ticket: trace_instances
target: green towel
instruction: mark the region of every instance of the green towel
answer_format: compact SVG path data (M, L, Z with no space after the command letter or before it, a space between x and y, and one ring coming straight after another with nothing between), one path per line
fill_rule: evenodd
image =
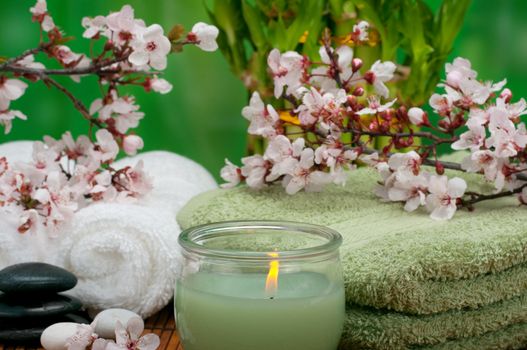
M478 347L465 347L472 349L514 349L523 348L527 343L527 293L519 297L496 303L473 310L454 310L436 314L416 316L385 310L380 310L369 307L353 306L348 306L346 323L342 341L342 349L405 349L411 347L431 349L442 348L449 349L464 348L459 344L478 344ZM517 329L516 338L512 337L508 344L503 341L503 334L510 334L509 329ZM486 343L481 337L487 333ZM450 343L450 347L445 346Z
M348 304L379 308L396 315L418 319L426 315L437 314L429 317L449 317L448 311L476 309L527 294L527 225L525 221L526 209L518 206L517 199L509 198L479 203L475 212L459 211L451 221L441 222L431 220L424 209L411 213L404 212L400 203L382 203L373 194L372 190L379 176L370 169L359 169L354 172L345 187L331 186L321 193L299 193L290 197L279 186L272 186L262 191L254 191L245 187L207 192L192 199L178 214L178 220L182 228L210 222L229 220L258 219L301 221L329 226L340 232L344 238L341 252ZM482 178L463 174L471 190L488 191L490 186L475 186ZM490 316L484 319L488 328L504 331L505 327L515 322L499 323ZM420 328L419 323L405 322L411 329L424 337L436 335ZM465 330L471 329L472 325L461 322ZM381 344L384 340L377 338L374 343ZM397 339L397 335L385 335ZM356 334L365 334L360 329ZM410 340L409 344L420 345Z

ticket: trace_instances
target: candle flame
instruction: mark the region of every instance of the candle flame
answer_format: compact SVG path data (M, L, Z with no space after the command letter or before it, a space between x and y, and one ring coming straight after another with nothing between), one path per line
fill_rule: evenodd
M279 265L279 261L277 260L271 260L269 264L270 268L267 276L265 288L267 294L272 296L276 293L278 286ZM279 254L275 253L269 253L268 255L273 258L277 258Z

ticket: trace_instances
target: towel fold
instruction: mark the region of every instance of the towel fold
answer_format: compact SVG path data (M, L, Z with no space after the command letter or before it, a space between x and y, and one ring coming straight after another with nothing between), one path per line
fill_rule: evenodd
M430 317L458 310L478 310L489 305L516 298L527 293L527 226L525 222L525 208L519 207L515 197L479 203L474 212L460 211L451 221L439 222L431 220L425 210L406 214L399 203L381 203L373 194L373 188L379 176L370 169L359 169L354 172L345 187L331 186L321 193L300 193L290 197L279 186L272 186L262 191L255 191L244 187L206 192L192 199L178 214L178 221L183 229L196 225L215 221L256 219L263 220L291 220L326 225L339 231L345 237L341 250L348 305L378 308L402 318L403 333L425 338L437 336L420 323L409 321L425 317ZM347 331L366 339L369 334L372 349L385 343L395 343L400 334L372 332L368 326L359 324ZM488 190L490 186L480 185L481 178L476 175L463 174L471 189ZM494 328L499 332L509 326L487 317L487 328ZM474 326L472 321L466 320L466 330ZM482 330L473 335L477 338L484 335ZM406 347L419 346L418 343L409 342ZM523 303L520 312L526 315L527 311ZM438 345L447 340L437 337ZM388 318L388 325L396 320Z
M501 334L509 328L521 324L517 334L523 342L516 342L514 347L501 345L499 349L521 348L527 343L527 293L519 297L471 310L453 310L441 313L430 315L419 316L355 305L348 306L346 324L341 349L384 349L389 350L406 349L410 347L436 348L448 343L452 346L446 349L456 349L459 344L467 344L474 343L480 345L484 344L489 347L479 346L458 347L465 349L495 349L490 344L494 343L500 345L496 340L501 339ZM488 344L475 341L480 337L487 335Z
M110 308L125 308L147 317L164 307L172 297L175 280L181 269L181 258L177 240L179 228L171 213L133 204L110 204L103 203L89 206L76 213L70 232L64 234L61 240L59 254L60 264L76 275L79 281L77 286L70 293L79 298L86 307L95 311Z

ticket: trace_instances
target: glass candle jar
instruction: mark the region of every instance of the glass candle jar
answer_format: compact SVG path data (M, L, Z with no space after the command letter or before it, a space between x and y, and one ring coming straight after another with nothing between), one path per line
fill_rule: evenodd
M185 350L336 350L341 336L345 314L344 286L338 249L342 241L340 234L326 227L300 223L263 221L246 221L242 222L221 222L192 228L180 233L179 242L183 249L185 263L181 277L176 281L175 304L176 323Z

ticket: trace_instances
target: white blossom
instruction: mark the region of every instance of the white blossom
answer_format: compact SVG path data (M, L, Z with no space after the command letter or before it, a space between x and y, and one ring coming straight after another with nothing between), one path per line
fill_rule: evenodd
M197 22L192 28L191 32L188 36L194 36L197 43L196 46L205 51L213 51L217 50L218 46L216 40L219 34L219 31L217 27L201 22Z

